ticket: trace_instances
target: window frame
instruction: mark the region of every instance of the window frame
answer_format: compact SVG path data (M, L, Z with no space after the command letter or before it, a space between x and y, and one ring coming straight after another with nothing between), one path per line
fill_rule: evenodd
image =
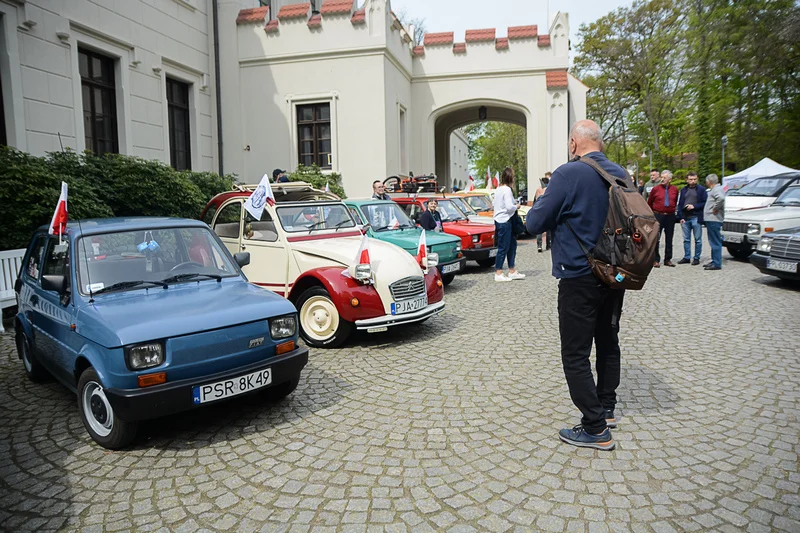
M77 51L78 61L77 69L79 78L81 111L85 149L91 151L97 155L108 153L120 153L119 132L119 119L117 107L117 99L116 58L83 46L79 46ZM110 95L110 107L101 114L105 117L110 117L112 128L111 139L100 140L95 133L98 114L96 110L95 97L95 89ZM97 59L109 68L111 82L97 81L93 75L93 59ZM86 131L87 108L83 96L84 86L89 88L90 109L89 109L91 132ZM88 72L86 77L81 72L80 61L82 54L87 57ZM98 143L111 141L111 150L98 151Z
M42 272L44 253L47 246L48 238L48 234L40 234L35 237L31 248L31 252L26 256L27 262L23 264L22 271L24 278L38 285L40 284ZM33 254L37 247L40 246L38 256L38 272L36 277L30 275L28 269L31 260L34 256Z
M168 128L170 159L170 165L177 170L181 171L186 170L192 170L192 146L191 117L192 111L191 98L192 84L169 76L165 77L168 124ZM177 131L175 127L177 120L176 115L182 112L185 117L181 120L184 130L185 150L181 151L185 153L185 167L179 168L177 161ZM185 103L175 101L172 97L172 88L179 88L185 95Z
M321 169L329 171L333 169L334 150L333 141L334 136L333 129L333 107L330 101L318 102L299 103L295 105L295 122L297 129L297 151L298 163L305 165L304 156L308 156L309 152L303 152L303 143L310 141L302 139L301 132L303 127L311 126L312 130L312 151L310 154L313 160L312 163L316 163ZM330 143L330 152L327 152L328 160L323 166L319 164L320 157L326 152L319 152L319 143L326 140ZM312 108L312 120L301 120L301 112L308 108ZM329 138L322 138L319 134L319 130L322 125L327 125L330 133ZM318 111L325 106L328 108L328 119L320 119Z
M3 74L0 68L0 145L4 146L8 146L8 138L6 122L5 115L5 110L3 94Z

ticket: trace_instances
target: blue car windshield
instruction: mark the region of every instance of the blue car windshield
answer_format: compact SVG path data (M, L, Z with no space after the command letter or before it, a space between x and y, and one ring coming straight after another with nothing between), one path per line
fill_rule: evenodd
M77 263L78 283L81 294L87 295L101 291L122 290L152 286L152 282L160 283L171 278L170 284L213 278L239 276L238 272L209 230L201 227L176 227L158 229L117 232L84 236L79 240Z

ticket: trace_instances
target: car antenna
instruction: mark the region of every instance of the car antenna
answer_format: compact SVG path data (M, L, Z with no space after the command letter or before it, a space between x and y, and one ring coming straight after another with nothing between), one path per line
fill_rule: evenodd
M90 295L89 303L94 303L92 287L92 284L90 279L88 255L84 244L84 252L85 252L84 256L86 264L87 274L88 287L89 297ZM77 221L81 235L83 236L81 221L79 218ZM80 255L80 248L78 252ZM84 239L82 237L81 241Z

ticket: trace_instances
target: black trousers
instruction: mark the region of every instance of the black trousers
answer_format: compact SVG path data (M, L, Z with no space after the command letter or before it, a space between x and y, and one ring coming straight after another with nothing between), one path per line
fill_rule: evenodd
M662 231L665 236L665 242L664 261L666 262L671 261L673 254L673 244L674 228L677 221L677 215L673 214L667 215L655 213L655 216L660 225L659 234L659 240L656 252L655 259L656 263L661 261L660 250L660 242Z
M590 433L598 434L606 430L605 409L613 410L616 405L616 390L620 382L621 355L618 336L620 319L625 290L611 289L590 274L579 278L561 279L559 283L558 305L562 363L571 398L582 414L581 424ZM593 341L596 347L596 362L597 384L592 374L590 356Z

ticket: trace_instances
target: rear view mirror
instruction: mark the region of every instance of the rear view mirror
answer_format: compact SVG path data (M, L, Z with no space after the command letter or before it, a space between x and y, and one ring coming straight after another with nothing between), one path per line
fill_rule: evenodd
M240 252L233 255L234 259L240 268L242 268L250 264L250 252Z
M54 291L61 295L66 294L66 277L62 275L42 275L42 289L49 291Z

